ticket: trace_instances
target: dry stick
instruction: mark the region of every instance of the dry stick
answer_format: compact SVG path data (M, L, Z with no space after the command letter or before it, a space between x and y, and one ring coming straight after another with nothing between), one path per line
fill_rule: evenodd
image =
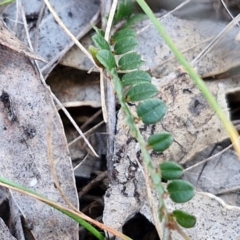
M230 144L230 145L221 151L210 157L198 163L193 165L194 166L188 167L188 168L184 170L184 172L188 171L196 167L205 163L222 154L226 151L232 147L233 147L233 144ZM239 130L240 132L240 120L236 120L232 121L238 132ZM240 137L238 138L239 140L240 138Z
M39 31L38 29L43 17L43 16L46 6L44 2L43 1L39 12L38 17L36 24L36 31L34 35L35 40L33 45L33 49L36 51L37 51L38 45L39 35Z
M197 56L191 63L192 67L195 67L202 58L214 47L216 43L220 41L220 40L232 27L237 24L240 18L240 14L238 14L222 31L208 44L209 45L205 47L202 52L200 52Z
M227 189L213 194L217 196L230 193L236 192L240 190L240 187L233 187L235 188Z
M177 6L177 7L170 11L165 14L159 18L159 22L160 21L167 17L184 6L192 0L187 0L185 1ZM149 24L145 26L141 29L137 31L137 34L139 34L147 29L151 26L152 26L152 23L149 23Z
M105 36L104 36L106 41L109 42L110 37L110 33L112 25L115 12L117 7L118 1L119 0L113 0L113 1L110 12L108 19L106 28L105 32Z
M172 10L168 12L163 16L159 19L161 20L173 13L181 8L191 1L192 0L187 0L185 1L180 4L175 8Z
M101 100L102 110L104 122L107 123L108 121L108 116L106 104L105 86L104 82L105 82L104 74L104 70L102 68L100 71L100 92Z
M108 174L110 181L113 179L113 164L112 160L114 153L114 139L116 124L116 103L113 85L107 78L103 75L104 71L101 71L101 85L103 89L104 87L105 98L104 98L106 105L108 120L106 124L106 129L109 136L107 140L107 151L106 155ZM104 12L109 12L109 15L108 20L106 24L105 39L107 41L109 41L110 37L111 28L114 16L117 6L118 1L117 0L113 0L112 2L111 9L105 9ZM104 7L110 8L109 4Z
M91 20L81 31L75 38L76 39L78 43L80 43L77 39L84 37L92 28L93 25L97 25L96 24L99 18L99 10L92 18ZM59 55L55 57L49 62L41 68L41 72L44 72L48 70L54 63L59 61L59 56L60 54L62 58L63 56L66 52L63 50L62 50ZM97 66L95 65L94 65L93 68ZM70 38L72 37L70 36L69 36ZM75 41L74 43L76 43Z
M110 12L107 23L105 32L105 36L104 37L107 42L109 42L111 29L114 16L117 7L118 1L119 0L113 0L112 6L111 7ZM103 69L100 73L100 82L101 90L103 90L104 102L104 106L107 108L105 104L105 100L107 100L104 93L105 93L105 85L106 87L106 91L110 91L109 90L113 92L113 89L108 89L110 88L108 87L112 88L111 87L107 82L105 76L104 78ZM111 109L107 109L108 111ZM113 107L112 105L111 107ZM105 118L107 119L107 117ZM109 121L105 121L107 122ZM115 106L114 107L115 109ZM110 116L111 118L111 115Z
M102 29L106 29L107 23L107 16L110 12L110 11L112 4L112 0L101 0L101 25Z
M182 229L175 221L174 227L177 231L182 237L183 239L187 240L191 240L191 239Z
M108 107L106 105L107 96L105 94L105 89L107 93L108 92L110 87L109 84L104 76L104 71L102 68L100 71L100 85L101 99L103 115L103 118L106 123L110 120L109 119L111 116L108 111L114 106ZM119 0L113 0L113 2L110 11L109 17L107 23L106 22L105 39L108 43L109 41L111 28L113 19L116 9L118 1ZM109 7L108 5L106 6L106 5L104 6ZM110 91L114 91L112 90L110 89ZM115 106L114 107L115 109Z
M60 186L57 175L55 170L53 158L52 154L52 150L51 135L50 131L48 130L47 140L48 144L48 157L50 165L51 173L57 188L62 198L65 202L72 210L77 211L78 209L74 206L72 204L67 198L63 192ZM22 13L22 17L26 34L28 41L29 44L31 49L32 49L32 46L28 30L27 29L27 21L26 23L25 13L23 8L21 5ZM45 84L45 81L42 82Z
M94 127L83 133L84 135L88 135L89 134L99 127L104 124L104 121L101 121L101 122L94 126ZM74 140L69 143L68 142L68 147L69 147L76 142L81 139L82 139L82 136L80 136L74 139Z
M85 186L82 189L78 194L79 195L79 199L81 199L82 196L86 194L100 182L105 178L107 177L107 171L105 171L100 174L94 179Z
M102 110L101 109L99 110L94 114L90 117L89 117L87 121L86 121L81 125L81 129L85 128L89 123L90 123L102 113Z
M232 144L230 145L229 146L225 148L221 151L208 158L204 159L204 160L193 165L192 166L185 169L184 168L184 172L190 171L192 169L198 166L210 161L211 160L212 160L216 157L220 155L232 147L234 146Z
M13 32L16 32L17 27L17 23L20 21L18 21L19 17L20 8L23 9L22 7L22 3L21 0L17 0L16 3L16 14L14 22L15 22L13 29Z
M181 52L182 54L194 49L194 48L202 45L203 44L210 42L211 39L212 41L213 37L211 37L199 43L195 44L188 48L181 50ZM151 70L152 72L157 69L158 69L164 65L165 64L174 60L177 61L175 56L174 55L170 57L164 61L160 61L162 62Z
M80 135L82 137L89 148L96 157L99 157L97 153L96 153L94 149L89 142L82 132L81 130L72 117L67 110L61 103L56 96L52 93L50 89L48 88L49 92L50 90L51 95L55 101L61 108L62 110L71 122ZM46 86L47 88L47 85Z
M87 106L91 105L94 109L95 106L96 108L99 107L99 102L97 101L73 101L69 102L61 103L64 104L62 105L68 108L69 107L74 107Z
M234 17L229 10L224 1L225 0L221 0L221 2L227 12L231 18L232 19L234 19ZM239 26L240 26L238 22L237 24Z
M89 153L87 153L83 159L84 160L80 160L82 161L73 168L74 170L74 171L80 167L87 159L89 155Z
M51 173L52 176L55 184L62 198L65 202L70 208L71 209L75 211L79 211L78 210L70 201L65 195L60 185L56 171L54 164L54 161L52 152L52 148L51 133L48 128L47 136L48 156L48 157L50 165Z

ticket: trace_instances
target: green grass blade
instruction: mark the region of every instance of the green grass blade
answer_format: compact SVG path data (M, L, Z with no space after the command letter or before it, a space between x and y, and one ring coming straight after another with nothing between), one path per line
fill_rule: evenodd
M46 203L50 206L58 210L64 214L68 216L77 222L82 226L92 233L94 236L101 240L104 240L105 238L101 233L90 224L72 212L59 206L55 203L50 201L46 198L38 194L33 191L26 188L10 181L3 178L0 178L0 182L4 184L4 186L8 187L14 190L18 189L19 190L22 192L26 192L30 194L33 198L35 196L37 199L42 201Z

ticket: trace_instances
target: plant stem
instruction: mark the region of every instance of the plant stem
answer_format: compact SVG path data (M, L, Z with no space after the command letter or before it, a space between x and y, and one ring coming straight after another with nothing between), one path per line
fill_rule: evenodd
M160 176L160 173L155 168L152 163L152 160L148 152L146 147L146 143L138 128L137 127L134 122L134 118L128 106L124 97L123 92L122 84L115 69L110 72L113 78L115 90L122 110L126 116L126 123L130 129L132 136L136 138L140 146L141 151L143 159L144 167L146 174L145 179L150 207L152 208L152 212L155 224L157 225L156 227L158 231L158 232L160 239L162 235L162 231L160 226L159 217L157 213L156 209L153 209L153 204L154 206L153 199L151 189L151 185L149 182L149 176L150 174L152 180L154 179L156 175ZM158 194L159 200L159 209L163 209L166 208L163 199L164 188L163 187L160 179L159 183L154 182L154 186ZM162 217L164 216L160 216L160 220Z

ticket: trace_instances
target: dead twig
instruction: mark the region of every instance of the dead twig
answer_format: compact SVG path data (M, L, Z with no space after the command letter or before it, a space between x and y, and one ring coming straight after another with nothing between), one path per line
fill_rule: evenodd
M82 196L86 194L92 189L96 187L97 184L98 186L99 182L100 182L105 178L107 177L107 171L105 171L100 174L94 179L84 187L83 186L82 190L78 193L80 200Z

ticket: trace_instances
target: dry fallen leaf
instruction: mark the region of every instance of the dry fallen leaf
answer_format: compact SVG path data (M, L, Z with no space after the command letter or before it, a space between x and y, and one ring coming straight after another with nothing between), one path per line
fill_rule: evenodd
M39 65L43 74L47 76L65 53L74 44L71 40L56 22L46 7L41 16L41 11L44 6L43 1L33 0L30 2L26 0L22 0L22 4L28 24L29 33L35 52L45 59L48 63L40 63ZM65 2L57 1L50 1L57 14L72 33L72 34L78 38L82 37L91 29L92 25L95 25L98 18L99 12L100 2L92 0L84 0L78 1L74 0L64 1ZM26 35L22 24L16 24L16 22L8 21L8 19L18 19L18 22L23 22L21 17L18 14L19 9L14 4L9 7L5 13L9 17L6 20L8 25L22 41L26 41ZM40 16L40 21L38 25L37 21ZM18 26L17 30L15 29L16 25Z
M14 34L7 29L5 25L1 20L0 22L0 43L1 45L13 50L19 53L23 54L28 57L31 58L45 62L43 61L46 61L35 53L30 50L30 49L14 36Z
M55 180L52 175L51 162L54 166L61 188L65 196L74 206L78 207L78 200L75 186L75 182L66 140L62 124L57 111L48 90L42 83L38 73L30 61L25 55L7 47L8 38L5 39L6 43L0 45L0 53L1 57L0 66L1 72L0 95L0 128L2 129L0 143L1 146L0 153L1 162L0 167L1 177L8 179L39 193L51 200L66 206L67 205L56 187ZM12 192L12 197L19 210L27 223L28 228L32 235L37 239L78 239L78 224L66 216L50 207L42 203L16 192ZM11 42L17 41L14 37Z

